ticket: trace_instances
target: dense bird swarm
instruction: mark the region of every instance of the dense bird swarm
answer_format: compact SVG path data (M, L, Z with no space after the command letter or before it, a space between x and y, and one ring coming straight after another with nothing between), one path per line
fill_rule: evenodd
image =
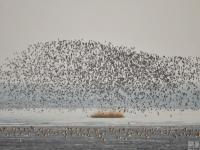
M155 54L150 54L145 52L137 51L133 48L122 46L115 46L110 43L102 43L94 41L72 40L59 40L50 42L33 44L29 46L28 49L18 54L13 58L8 59L0 68L0 85L1 83L0 104L0 108L36 108L51 107L62 108L115 108L127 111L132 108L143 111L149 109L200 109L200 57L160 56Z

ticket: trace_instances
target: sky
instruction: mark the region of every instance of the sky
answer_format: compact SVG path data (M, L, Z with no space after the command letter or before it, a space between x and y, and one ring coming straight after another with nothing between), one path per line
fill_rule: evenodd
M13 56L14 52L18 52L26 49L28 45L40 42L50 41L59 39L62 40L80 39L89 40L94 40L102 42L107 41L117 45L135 46L137 51L138 50L170 56L176 55L185 56L200 56L200 0L0 0L0 62L4 61L5 58Z

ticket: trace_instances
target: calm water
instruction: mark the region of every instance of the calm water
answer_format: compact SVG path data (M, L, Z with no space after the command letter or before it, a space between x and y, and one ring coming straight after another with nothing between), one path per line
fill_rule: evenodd
M153 125L157 126L162 125L168 125L172 126L173 125L177 126L192 125L200 125L200 120L199 118L200 114L200 110L196 111L189 110L181 111L180 110L170 111L163 110L159 111L147 111L143 113L136 110L134 113L125 113L125 118L117 118L113 119L107 118L104 119L100 118L91 118L90 115L98 110L91 110L83 111L82 109L78 109L73 111L69 111L65 109L44 109L46 110L38 109L35 110L14 110L10 111L4 110L0 110L0 125L54 125L63 126L61 125L67 126L71 125L76 126L97 126L118 125L125 126L129 125L133 126L144 125Z

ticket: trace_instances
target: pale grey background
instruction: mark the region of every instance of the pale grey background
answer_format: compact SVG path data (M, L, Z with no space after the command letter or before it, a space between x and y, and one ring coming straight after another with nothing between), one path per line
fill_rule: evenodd
M28 45L40 41L45 41L61 39L61 40L74 39L79 39L105 41L109 41L119 45L136 46L136 49L165 55L200 56L200 0L70 0L0 0L0 62L8 56L10 57L14 52L26 49Z

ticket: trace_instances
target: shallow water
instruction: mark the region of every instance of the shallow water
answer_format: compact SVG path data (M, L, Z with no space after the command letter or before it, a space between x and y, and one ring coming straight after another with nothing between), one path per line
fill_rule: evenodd
M6 110L0 110L0 125L52 125L56 125L63 126L61 125L86 126L100 126L115 125L132 126L155 125L153 126L164 125L191 125L200 125L200 120L199 118L200 114L200 110L196 111L191 110L179 111L181 110L170 111L162 110L158 112L156 111L148 111L143 113L139 111L135 111L135 113L125 113L125 118L91 118L90 115L98 110L92 109L85 111L81 109L76 109L78 110L71 111L64 109L37 109L33 110L14 110L10 111Z
M200 111L187 110L183 111L178 110L172 111L168 111L162 110L158 113L157 111L145 112L133 111L136 113L125 113L125 118L91 118L90 115L97 111L96 109L92 109L84 111L81 109L71 111L64 109L46 109L24 110L13 110L12 111L4 110L0 110L0 150L68 150L142 150L155 150L159 149L166 150L190 150L189 143L193 143L192 148L195 146L194 143L200 143ZM98 129L98 135L93 131ZM113 129L115 131L110 132L109 128ZM74 131L78 129L78 133ZM87 132L89 128L90 132Z

